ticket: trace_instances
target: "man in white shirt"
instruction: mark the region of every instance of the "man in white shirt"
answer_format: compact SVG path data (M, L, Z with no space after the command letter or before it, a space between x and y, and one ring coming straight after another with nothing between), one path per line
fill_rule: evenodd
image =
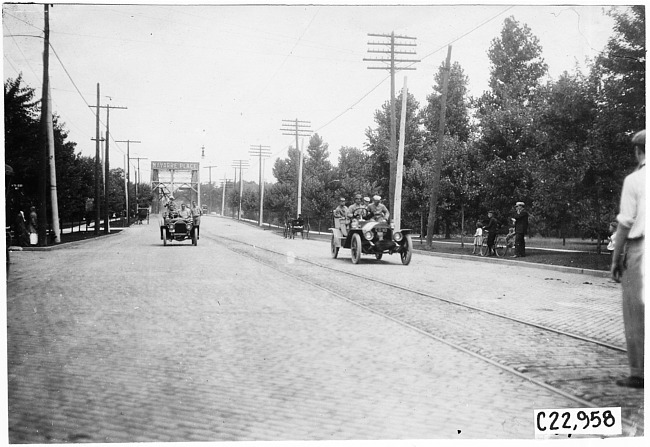
M632 141L638 163L637 169L625 178L621 194L620 211L617 217L618 225L612 258L611 272L614 280L622 283L623 307L623 313L628 357L631 372L630 376L616 381L617 385L635 388L644 388L644 334L645 322L644 318L645 306L643 292L645 209L645 129L633 135Z

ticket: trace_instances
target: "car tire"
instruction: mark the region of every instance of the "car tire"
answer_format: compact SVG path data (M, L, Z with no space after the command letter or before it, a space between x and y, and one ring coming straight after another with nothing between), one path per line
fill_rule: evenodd
M353 264L358 264L360 260L362 251L362 246L360 234L356 233L352 235L351 246L351 260Z
M381 260L383 256L383 253L376 253L375 256L377 260Z
M192 246L197 246L197 237L196 232L193 228L191 231Z
M413 249L413 245L412 240L410 235L405 235L405 238L402 251L400 253L401 260L403 265L409 265L410 261L411 261Z

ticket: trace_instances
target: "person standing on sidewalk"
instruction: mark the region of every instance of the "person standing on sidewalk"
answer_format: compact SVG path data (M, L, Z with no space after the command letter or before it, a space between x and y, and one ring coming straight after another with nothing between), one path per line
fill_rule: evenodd
M484 232L487 232L487 236L488 256L496 256L494 249L495 241L498 229L498 222L495 216L495 211L488 211L488 215L489 221L487 225L483 228Z
M622 282L622 293L623 315L628 357L631 372L630 376L616 381L617 385L635 388L644 388L644 349L645 321L644 317L645 307L643 292L645 209L645 130L637 132L633 137L632 142L638 163L636 170L625 178L621 194L620 211L617 217L618 225L612 258L611 271L613 279L618 282Z
M30 235L30 245L38 245L38 232L37 215L35 206L31 206L30 211L28 226L28 231Z
M524 202L517 202L515 206L516 212L512 220L515 227L515 254L511 257L525 257L525 235L527 234L528 224L528 212L524 209L525 205Z

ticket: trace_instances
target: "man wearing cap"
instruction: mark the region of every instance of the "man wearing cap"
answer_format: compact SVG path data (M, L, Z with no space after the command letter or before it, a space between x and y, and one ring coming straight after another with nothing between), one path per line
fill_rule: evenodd
M528 224L528 212L524 209L525 205L524 202L516 202L515 208L516 212L513 218L511 219L515 227L515 254L511 257L525 257L525 235L527 234Z
M348 207L347 214L348 218L352 219L354 217L355 211L359 210L356 217L365 217L367 211L366 206L362 203L363 199L361 194L356 194L354 200L355 203Z
M377 195L373 195L373 202L368 207L368 211L371 217L378 221L378 220L383 219L388 221L390 214L386 206L381 203L381 196Z
M342 197L339 200L339 205L333 211L335 222L335 227L339 228L344 236L347 236L347 223L348 207L345 205L346 199Z
M645 322L644 318L645 306L643 291L645 208L645 129L633 135L632 141L638 165L635 171L626 177L623 184L620 203L620 211L617 217L618 225L612 258L611 272L614 280L622 283L623 313L628 359L630 366L630 376L616 381L617 385L635 388L644 388L644 344Z
M346 199L342 197L339 200L339 205L335 208L333 212L335 218L340 219L342 218L345 219L349 210L345 204L346 203Z

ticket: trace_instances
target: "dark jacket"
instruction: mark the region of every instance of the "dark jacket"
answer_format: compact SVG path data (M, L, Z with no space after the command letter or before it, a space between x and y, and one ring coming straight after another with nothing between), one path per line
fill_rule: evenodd
M489 222L483 229L488 232L493 234L497 234L496 233L498 229L498 222L496 218L492 217L493 218L490 218Z
M512 219L515 219L515 233L527 234L528 226L528 215L527 211L523 210L519 213L515 213Z

